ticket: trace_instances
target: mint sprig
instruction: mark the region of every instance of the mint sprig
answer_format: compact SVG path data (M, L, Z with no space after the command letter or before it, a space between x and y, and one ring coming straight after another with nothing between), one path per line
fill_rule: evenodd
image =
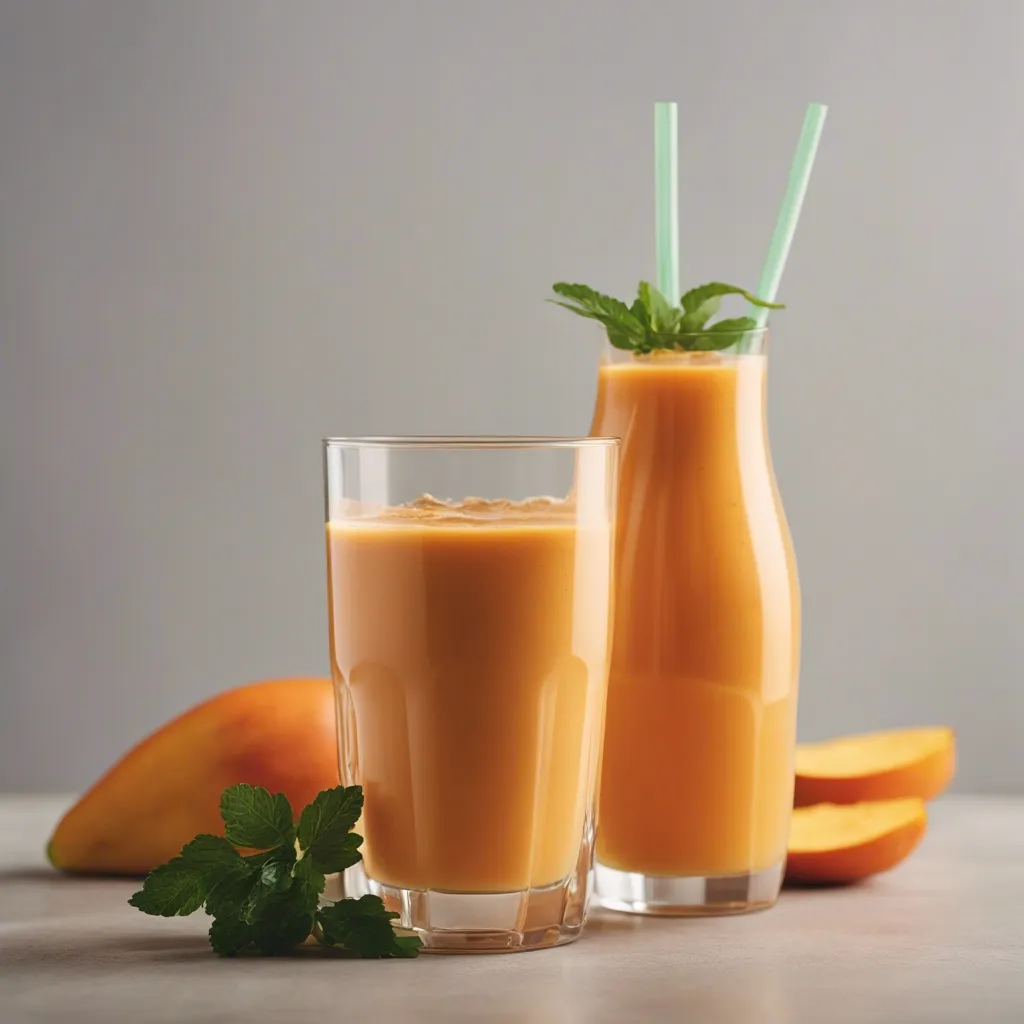
M610 343L616 348L646 354L656 350L697 351L718 351L735 345L739 335L755 329L757 324L753 317L730 318L711 323L712 318L719 313L723 296L739 296L761 308L780 309L785 305L766 301L737 286L714 281L690 290L681 297L679 306L672 306L661 292L649 282L641 281L636 298L630 306L617 299L600 293L585 285L560 282L552 286L559 298L548 300L583 317L596 320L604 326Z
M371 895L320 906L327 875L341 871L359 861L362 837L352 831L361 814L363 799L361 787L336 787L322 792L301 813L297 826L285 795L271 795L266 789L240 784L225 790L220 803L226 836L200 835L184 846L179 856L153 870L128 903L145 913L158 916L188 916L203 907L213 920L208 936L213 950L224 957L253 952L263 955L282 955L292 951L312 934L324 945L340 948L360 958L415 957L422 943L418 937L397 935L390 922L400 915L387 911L379 897ZM259 851L242 856L237 847Z

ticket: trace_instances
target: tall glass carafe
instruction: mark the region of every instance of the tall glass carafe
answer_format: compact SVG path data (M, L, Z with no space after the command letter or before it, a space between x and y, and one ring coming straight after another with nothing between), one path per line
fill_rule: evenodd
M600 366L593 434L621 436L615 571L615 622L598 824L596 892L605 906L646 913L705 914L736 912L770 906L777 898L783 874L792 797L800 636L800 597L794 553L771 462L766 423L767 330L739 332L728 348L718 352L658 351L642 355L609 348Z

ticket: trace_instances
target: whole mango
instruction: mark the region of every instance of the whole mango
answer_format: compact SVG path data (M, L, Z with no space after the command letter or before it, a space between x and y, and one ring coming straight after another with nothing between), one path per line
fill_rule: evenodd
M322 677L266 680L228 690L181 714L133 747L86 792L59 823L46 850L52 864L62 870L84 873L142 875L178 854L182 846L200 833L223 834L219 808L220 795L225 788L241 781L287 795L296 814L322 790L339 784L335 706L332 682Z

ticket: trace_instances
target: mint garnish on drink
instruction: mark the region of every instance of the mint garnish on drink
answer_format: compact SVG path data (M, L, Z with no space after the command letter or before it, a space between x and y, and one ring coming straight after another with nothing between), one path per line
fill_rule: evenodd
M213 920L208 937L215 952L225 957L249 952L278 956L292 951L312 934L324 945L337 947L361 958L415 957L422 943L418 937L397 935L390 922L400 915L387 911L379 897L370 895L319 906L327 875L341 871L360 861L362 837L352 831L362 812L363 796L361 786L339 787L323 791L303 810L296 826L287 797L241 783L223 791L220 811L225 824L225 836L200 835L184 846L179 856L153 870L128 903L148 914L167 917L188 915L203 907ZM242 855L238 848L260 851Z
M737 286L715 282L696 287L682 295L679 306L673 306L655 286L645 281L640 283L636 299L629 305L617 299L600 293L585 285L560 282L553 285L553 290L561 298L548 300L583 317L596 320L604 326L610 343L616 348L646 354L656 350L695 351L718 351L736 344L738 334L757 329L757 320L748 316L711 321L718 314L723 296L736 295L761 308L774 309L786 308L781 304L765 301Z

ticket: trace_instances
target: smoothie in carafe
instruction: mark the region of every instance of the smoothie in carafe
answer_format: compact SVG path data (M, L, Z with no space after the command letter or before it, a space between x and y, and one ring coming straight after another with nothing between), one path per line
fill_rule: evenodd
M792 805L800 634L799 590L793 550L773 471L766 426L766 330L751 316L713 322L724 295L740 294L756 307L766 303L736 286L711 284L689 291L674 308L654 286L643 282L632 307L580 285L554 285L565 306L604 324L611 345L599 367L592 433L621 437L614 563L614 625L598 819L596 891L606 906L641 912L691 914L732 912L772 905L781 885Z
M799 641L799 595L793 551L770 463L764 413L766 359L763 353L725 355L680 351L605 362L600 368L593 432L622 436L616 558L616 611L599 814L598 860L617 871L657 876L718 877L751 874L779 867L784 858L792 798Z

